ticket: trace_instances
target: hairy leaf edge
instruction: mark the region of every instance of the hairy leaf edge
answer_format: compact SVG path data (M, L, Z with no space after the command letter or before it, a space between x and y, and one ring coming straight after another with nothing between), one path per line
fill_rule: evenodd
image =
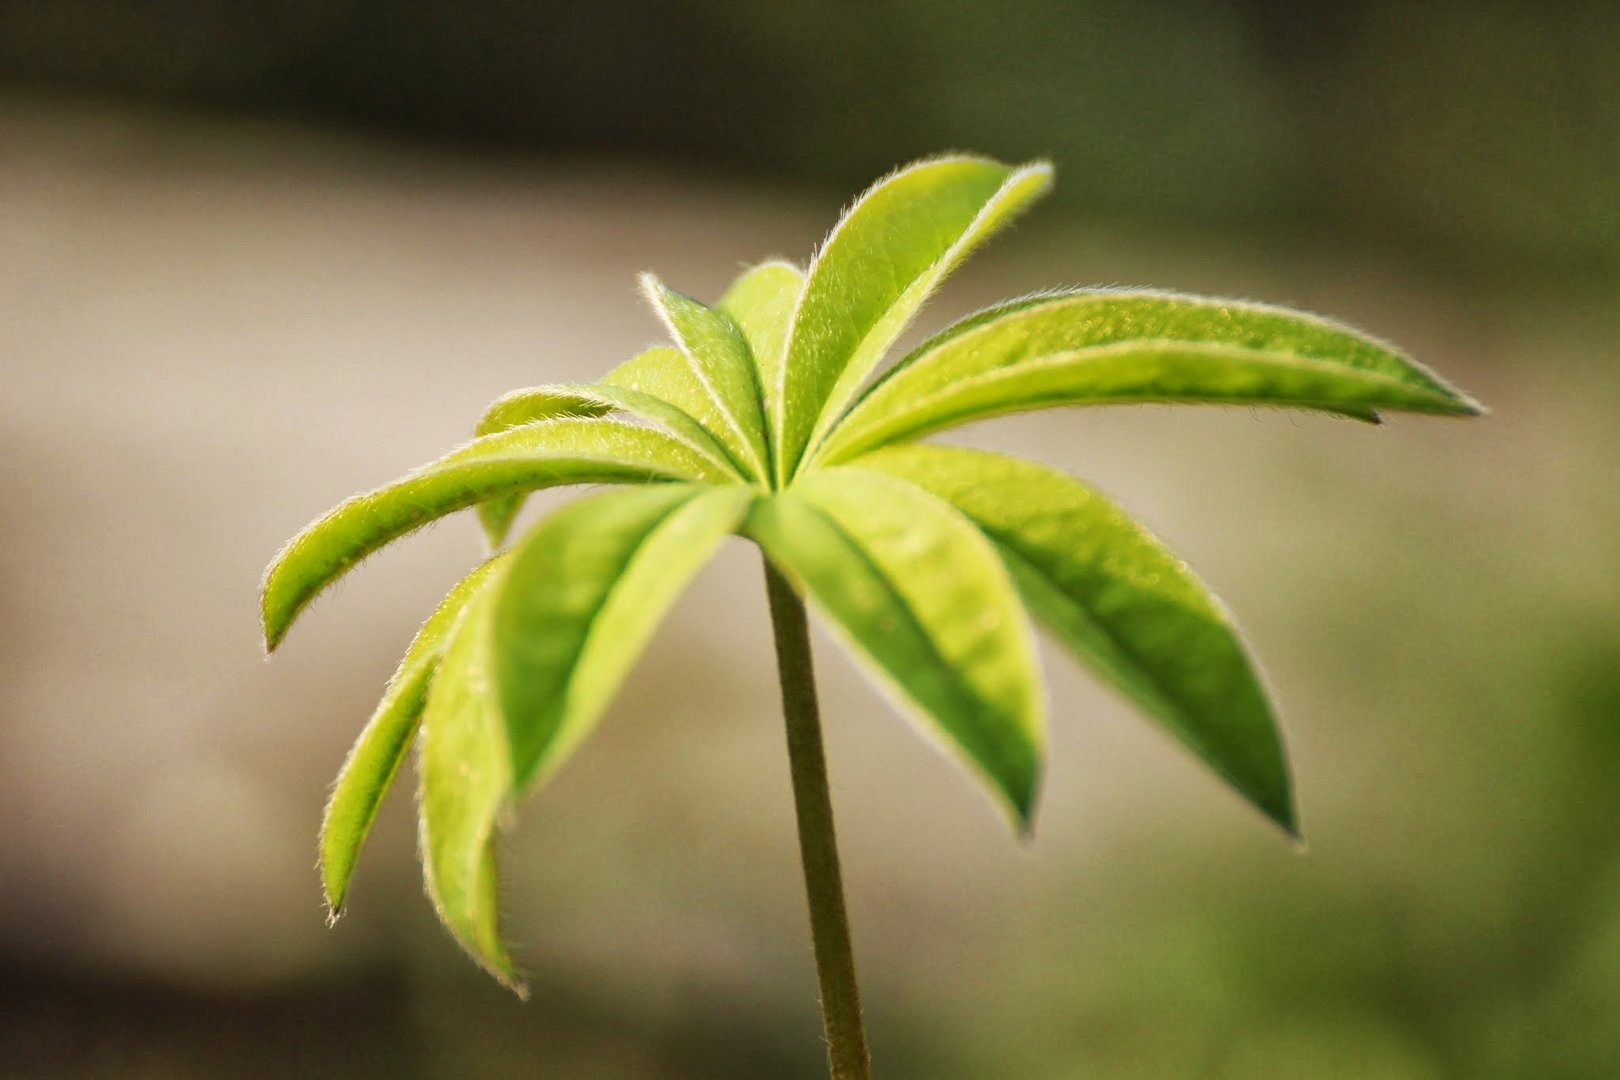
M419 629L387 684L381 700L349 751L335 779L323 814L318 843L323 890L328 909L328 926L340 919L353 875L375 819L413 745L429 689L446 641L461 611L497 571L501 556L488 560L456 584ZM353 823L356 839L349 849L333 849L333 830L339 823L336 817L352 784L363 782L353 773L370 738L380 735L385 726L392 728L397 745L391 764L373 793L355 793L362 801L359 820Z
M815 466L847 465L866 453L978 421L1051 408L1081 408L1136 404L1244 406L1320 411L1381 424L1377 409L1443 416L1478 416L1483 408L1469 400L1457 401L1382 373L1315 358L1220 345L1192 344L1177 340L1142 339L1055 353L984 372L907 402L867 424L838 429L821 445ZM1166 351L1224 359L1237 359L1284 370L1305 369L1316 375L1339 377L1410 396L1408 403L1351 402L1340 399L1270 398L1231 395L1189 398L1155 395L1155 391L1081 398L1058 390L1009 400L994 406L969 405L914 424L898 423L938 402L1031 373L1092 360L1106 361L1145 351Z
M523 1001L528 1001L529 989L514 964L509 950L500 933L499 911L490 913L494 955L487 955L472 941L465 940L460 932L445 915L446 908L429 865L431 849L428 816L425 810L426 791L425 742L417 739L418 795L418 845L424 869L423 886L436 916L465 954L480 968ZM468 856L471 861L466 868L483 878L490 902L499 904L498 846L501 817L510 810L512 795L508 790L494 816L487 820L481 846L475 846ZM465 605L445 637L446 652L460 633L467 632L465 625L470 616L492 614L480 608L480 603L492 602L486 595L475 597L479 602ZM500 584L498 574L485 586L484 593ZM505 737L504 719L495 725ZM491 694L495 709L500 707L498 697ZM482 632L489 633L492 628L484 627Z
M726 536L734 535L757 496L743 488L731 489L693 485L685 496L672 504L633 547L621 573L603 594L602 601L590 616L566 684L561 691L565 699L572 697L574 678L602 647L594 635L603 615L612 608L625 587L626 579L632 578L642 566L649 546L653 546L673 518L690 511L698 501L728 496L736 500L736 510L731 523L706 543L708 550L696 563L691 573L650 621L647 633L637 650L637 658L648 645L679 596L709 562ZM550 779L594 727L611 703L611 696L597 704L594 715L573 718L566 730L560 728L552 742L563 744L562 749L539 754L533 764L513 760L514 791L519 798L536 790ZM503 696L502 713L510 716ZM625 672L636 663L633 657ZM497 684L505 682L497 675Z
M846 408L837 423L841 423L893 378L898 377L940 349L970 333L991 329L999 319L1074 301L1094 301L1100 304L1115 300L1159 300L1201 308L1237 308L1250 313L1298 321L1332 333L1342 334L1386 354L1410 368L1433 389L1455 397L1467 415L1487 415L1490 409L1392 342L1332 317L1267 302L1136 286L1084 286L1041 289L993 303L971 312L931 335L875 378ZM1219 341L1188 344L1220 345Z
M381 548L441 518L492 498L547 488L599 483L638 483L724 480L711 475L656 468L648 464L578 451L539 453L521 451L475 456L494 441L521 433L536 425L525 425L466 443L451 452L388 483L345 499L294 535L271 560L261 581L260 605L266 653L273 652L297 618L324 591ZM325 529L331 527L364 502L423 479L443 477L458 469L470 472L496 465L532 464L538 466L562 462L580 462L603 466L603 473L582 472L580 476L549 483L520 479L465 492L426 512L418 508L408 522L379 534L380 538L366 543L321 576L317 583L300 587L290 600L271 607L272 592L288 569L291 557ZM604 419L579 419L583 423L616 427L629 432L645 433L651 430ZM684 445L661 432L655 432L684 450ZM555 424L570 422L560 419L545 422Z
M702 387L738 440L740 449L752 459L745 464L755 473L751 478L766 484L771 474L768 463L768 447L763 453L754 440L765 436L763 425L759 431L751 432L736 414L724 394L720 393L686 335L680 329L673 313L669 310L664 298L664 294L672 294L704 309L728 326L749 361L747 365L755 402L763 406L763 394L758 384L757 367L752 355L752 350L741 330L726 313L667 287L653 272L642 272L637 280L645 298L672 337Z
M774 419L773 429L779 433L776 463L776 487L781 490L798 471L812 445L812 437L825 416L826 400L816 404L817 415L810 420L804 445L793 452L787 447L786 383L795 332L800 322L804 304L825 254L854 217L855 210L872 194L912 172L953 162L969 162L1008 168L1015 173L1019 169L986 155L965 152L942 152L897 167L870 184L844 206L835 225L814 251L804 274L805 280L789 320L789 328L775 396L778 414ZM1039 159L1025 164L1024 168L1043 168L1050 174L1054 171L1050 162ZM1005 190L1011 175L998 189L997 194ZM942 258L947 257L957 245L953 244ZM996 202L993 195L987 206ZM828 393L836 386L836 378Z

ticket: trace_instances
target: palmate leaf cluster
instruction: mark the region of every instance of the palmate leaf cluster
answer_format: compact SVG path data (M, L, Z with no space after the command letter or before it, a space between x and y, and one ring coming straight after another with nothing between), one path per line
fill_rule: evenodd
M1314 316L1253 304L1141 290L1063 289L1003 303L962 318L876 374L889 349L945 275L1049 186L1051 167L951 156L917 162L879 181L851 206L805 270L779 260L749 268L712 308L643 276L643 291L673 340L624 362L596 383L543 386L506 395L489 409L472 441L389 485L348 500L295 536L267 571L263 594L264 633L272 650L315 595L377 548L448 513L475 506L497 553L454 588L417 635L340 773L325 817L320 857L330 910L341 911L357 855L382 799L415 740L419 747L420 843L429 893L443 921L473 956L506 984L519 985L498 931L494 838L513 802L546 779L588 733L676 597L729 535L753 540L906 711L985 782L1019 828L1030 823L1045 745L1044 699L1029 614L1287 831L1296 826L1289 776L1271 709L1227 613L1181 562L1107 499L1075 478L1020 458L917 442L922 436L986 417L1038 408L1136 402L1222 403L1315 409L1375 422L1381 409L1469 415L1477 405L1390 346ZM557 485L613 485L561 508L501 550L526 492Z

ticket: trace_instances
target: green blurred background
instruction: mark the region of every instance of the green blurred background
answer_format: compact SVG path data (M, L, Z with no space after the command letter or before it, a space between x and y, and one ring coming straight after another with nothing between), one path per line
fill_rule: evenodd
M1056 650L1045 655L1054 704L1053 758L1034 843L1015 843L971 782L930 751L824 639L820 654L857 946L880 1077L938 1080L1087 1077L1620 1077L1620 271L1620 14L1611 3L1126 4L1101 2L620 3L10 0L0 5L0 813L0 1077L801 1078L822 1075L816 1005L757 558L737 541L681 604L592 743L525 811L506 853L508 919L536 994L520 1006L463 961L420 897L408 795L390 800L339 928L322 927L312 842L326 785L417 621L481 551L475 523L455 518L376 560L312 612L271 666L261 663L253 603L262 564L310 516L463 440L484 403L514 385L592 377L661 334L633 295L636 270L710 298L742 264L776 253L802 260L854 190L907 157L949 147L1055 160L1060 184L1050 203L961 272L923 319L927 329L990 299L1053 284L1148 284L1303 305L1398 341L1495 408L1478 422L1397 418L1380 430L1287 412L1150 408L1055 412L980 426L967 437L1072 468L1135 509L1221 592L1244 625L1284 714L1311 849L1302 855Z

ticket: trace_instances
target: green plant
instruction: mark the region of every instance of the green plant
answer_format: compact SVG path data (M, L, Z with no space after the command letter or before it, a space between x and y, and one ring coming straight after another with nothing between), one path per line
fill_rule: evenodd
M1049 186L1051 169L954 155L915 163L877 182L844 215L805 272L778 260L748 269L713 309L643 276L643 291L677 343L640 353L595 384L547 386L510 393L491 406L472 442L380 489L348 500L294 538L269 567L262 592L265 636L271 650L314 596L372 551L442 515L475 505L497 550L529 490L567 484L624 485L565 506L459 583L421 629L341 771L322 827L321 866L330 912L341 911L358 851L411 742L419 735L421 850L428 890L441 920L475 959L510 988L522 988L498 933L494 842L504 810L547 778L589 732L674 598L728 535L742 535L762 547L789 741L791 771L833 1075L869 1075L830 807L803 598L812 599L852 650L927 729L981 777L1020 830L1030 823L1044 750L1043 696L1027 610L1286 831L1296 830L1289 774L1270 708L1225 610L1175 557L1101 495L1064 474L1017 458L914 441L966 421L1040 407L1135 402L1239 403L1315 409L1376 422L1380 408L1467 415L1479 406L1394 349L1332 322L1267 306L1147 291L1083 289L1038 294L978 311L935 335L873 379L882 357L938 284L965 256Z

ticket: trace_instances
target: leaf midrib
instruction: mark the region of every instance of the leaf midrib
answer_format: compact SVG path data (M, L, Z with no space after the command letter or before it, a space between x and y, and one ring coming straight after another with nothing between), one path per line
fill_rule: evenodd
M847 416L877 393L884 384L919 365L943 348L959 344L965 337L995 332L1004 318L1037 314L1048 308L1071 305L1078 311L1119 301L1156 301L1183 304L1209 312L1235 310L1247 315L1267 316L1308 325L1322 332L1343 335L1358 344L1389 354L1427 382L1409 384L1435 391L1447 390L1439 378L1393 344L1320 314L1254 301L1141 287L1094 288L1046 290L1002 301L969 314L923 342L878 377L850 406ZM1276 353L1286 351L1249 345L1236 347ZM1377 370L1346 362L1346 366L1371 371ZM1131 340L1188 340L1161 337ZM1083 348L1100 347L1120 342L1103 342ZM1201 344L1221 345L1214 341Z
M1018 565L1077 613L1133 667L1138 679L1130 683L1109 678L1101 671L1105 681L1152 713L1154 700L1165 705L1178 721L1172 735L1192 750L1203 763L1239 792L1247 793L1248 779L1237 775L1227 763L1219 748L1210 742L1198 721L1198 712L1180 693L1162 686L1143 662L1142 653L1096 617L1088 606L1076 599L1037 561L1003 531L986 525L975 517L975 521L996 546L1004 560ZM1212 611L1194 613L1219 625L1235 637L1236 629L1219 606ZM1259 699L1267 715L1272 715L1270 706L1262 693ZM1275 732L1274 717L1270 729Z
M739 419L711 380L693 342L680 328L663 295L668 293L699 307L720 322L736 343L743 347L748 360L745 370L756 399L762 399L755 363L745 337L732 319L723 312L670 289L655 276L648 274L643 276L643 286L657 316L676 343L677 348L710 401L738 441L738 452L750 458L749 462L736 461L739 472L754 474L748 478L766 484L770 475L768 467L747 428ZM760 431L753 433L763 439L766 435L763 421ZM725 441L718 438L718 433L712 433L723 446Z
M556 384L562 389L614 411L631 413L654 425L653 429L669 436L740 482L751 482L742 463L736 461L724 443L692 415L660 396L632 388L603 384L584 383L580 384ZM664 419L648 412L634 404L636 398L647 398L689 422L702 438L695 438L692 433L675 429ZM625 427L638 427L621 421L607 421ZM547 417L530 423L545 423L554 418Z
M1011 729L1021 732L1025 731L1017 716L993 704L976 684L965 678L959 667L945 656L905 595L894 584L891 578L853 535L839 523L835 517L808 498L796 496L797 501L815 514L846 543L857 559L881 581L905 620L926 644L929 655L946 674L950 685L967 691L967 696L995 715L1010 722ZM903 683L891 676L884 675L901 697L925 713L931 712L930 707L913 699ZM975 753L958 747L959 755L975 768L979 768ZM992 789L1000 791L1000 780L992 775ZM959 743L957 733L950 732L950 742ZM1009 759L998 753L998 758L1005 763Z
M1340 376L1424 398L1441 414L1466 415L1467 399L1454 400L1382 372L1295 354L1174 339L1139 339L1080 348L1012 362L962 379L925 395L895 403L888 414L875 416L868 428L844 427L861 418L855 411L847 414L818 449L817 465L845 464L853 457L899 440L920 437L969 416L986 419L1011 412L1051 406L1085 407L1157 400L1150 389L1134 394L1079 399L1055 390L1016 398L999 407L982 411L973 406L929 417L917 424L894 423L923 413L934 404L1030 373L1068 365L1107 360L1136 351L1169 350L1203 353L1218 357L1247 360L1262 366L1284 370L1304 368L1315 374ZM1164 398L1164 404L1271 404L1274 398L1233 395L1179 400ZM1326 399L1292 398L1275 402L1280 407L1330 409L1345 403ZM839 440L840 430L855 431L847 440Z
M687 498L675 503L654 522L634 543L620 567L611 585L603 593L600 601L585 621L579 647L571 655L566 679L561 693L560 718L553 740L553 745L562 737L572 710L576 681L581 659L590 647L597 624L623 586L638 558L653 538L672 516L706 493L695 484ZM522 775L514 775L514 789L521 790L544 781L539 760Z

